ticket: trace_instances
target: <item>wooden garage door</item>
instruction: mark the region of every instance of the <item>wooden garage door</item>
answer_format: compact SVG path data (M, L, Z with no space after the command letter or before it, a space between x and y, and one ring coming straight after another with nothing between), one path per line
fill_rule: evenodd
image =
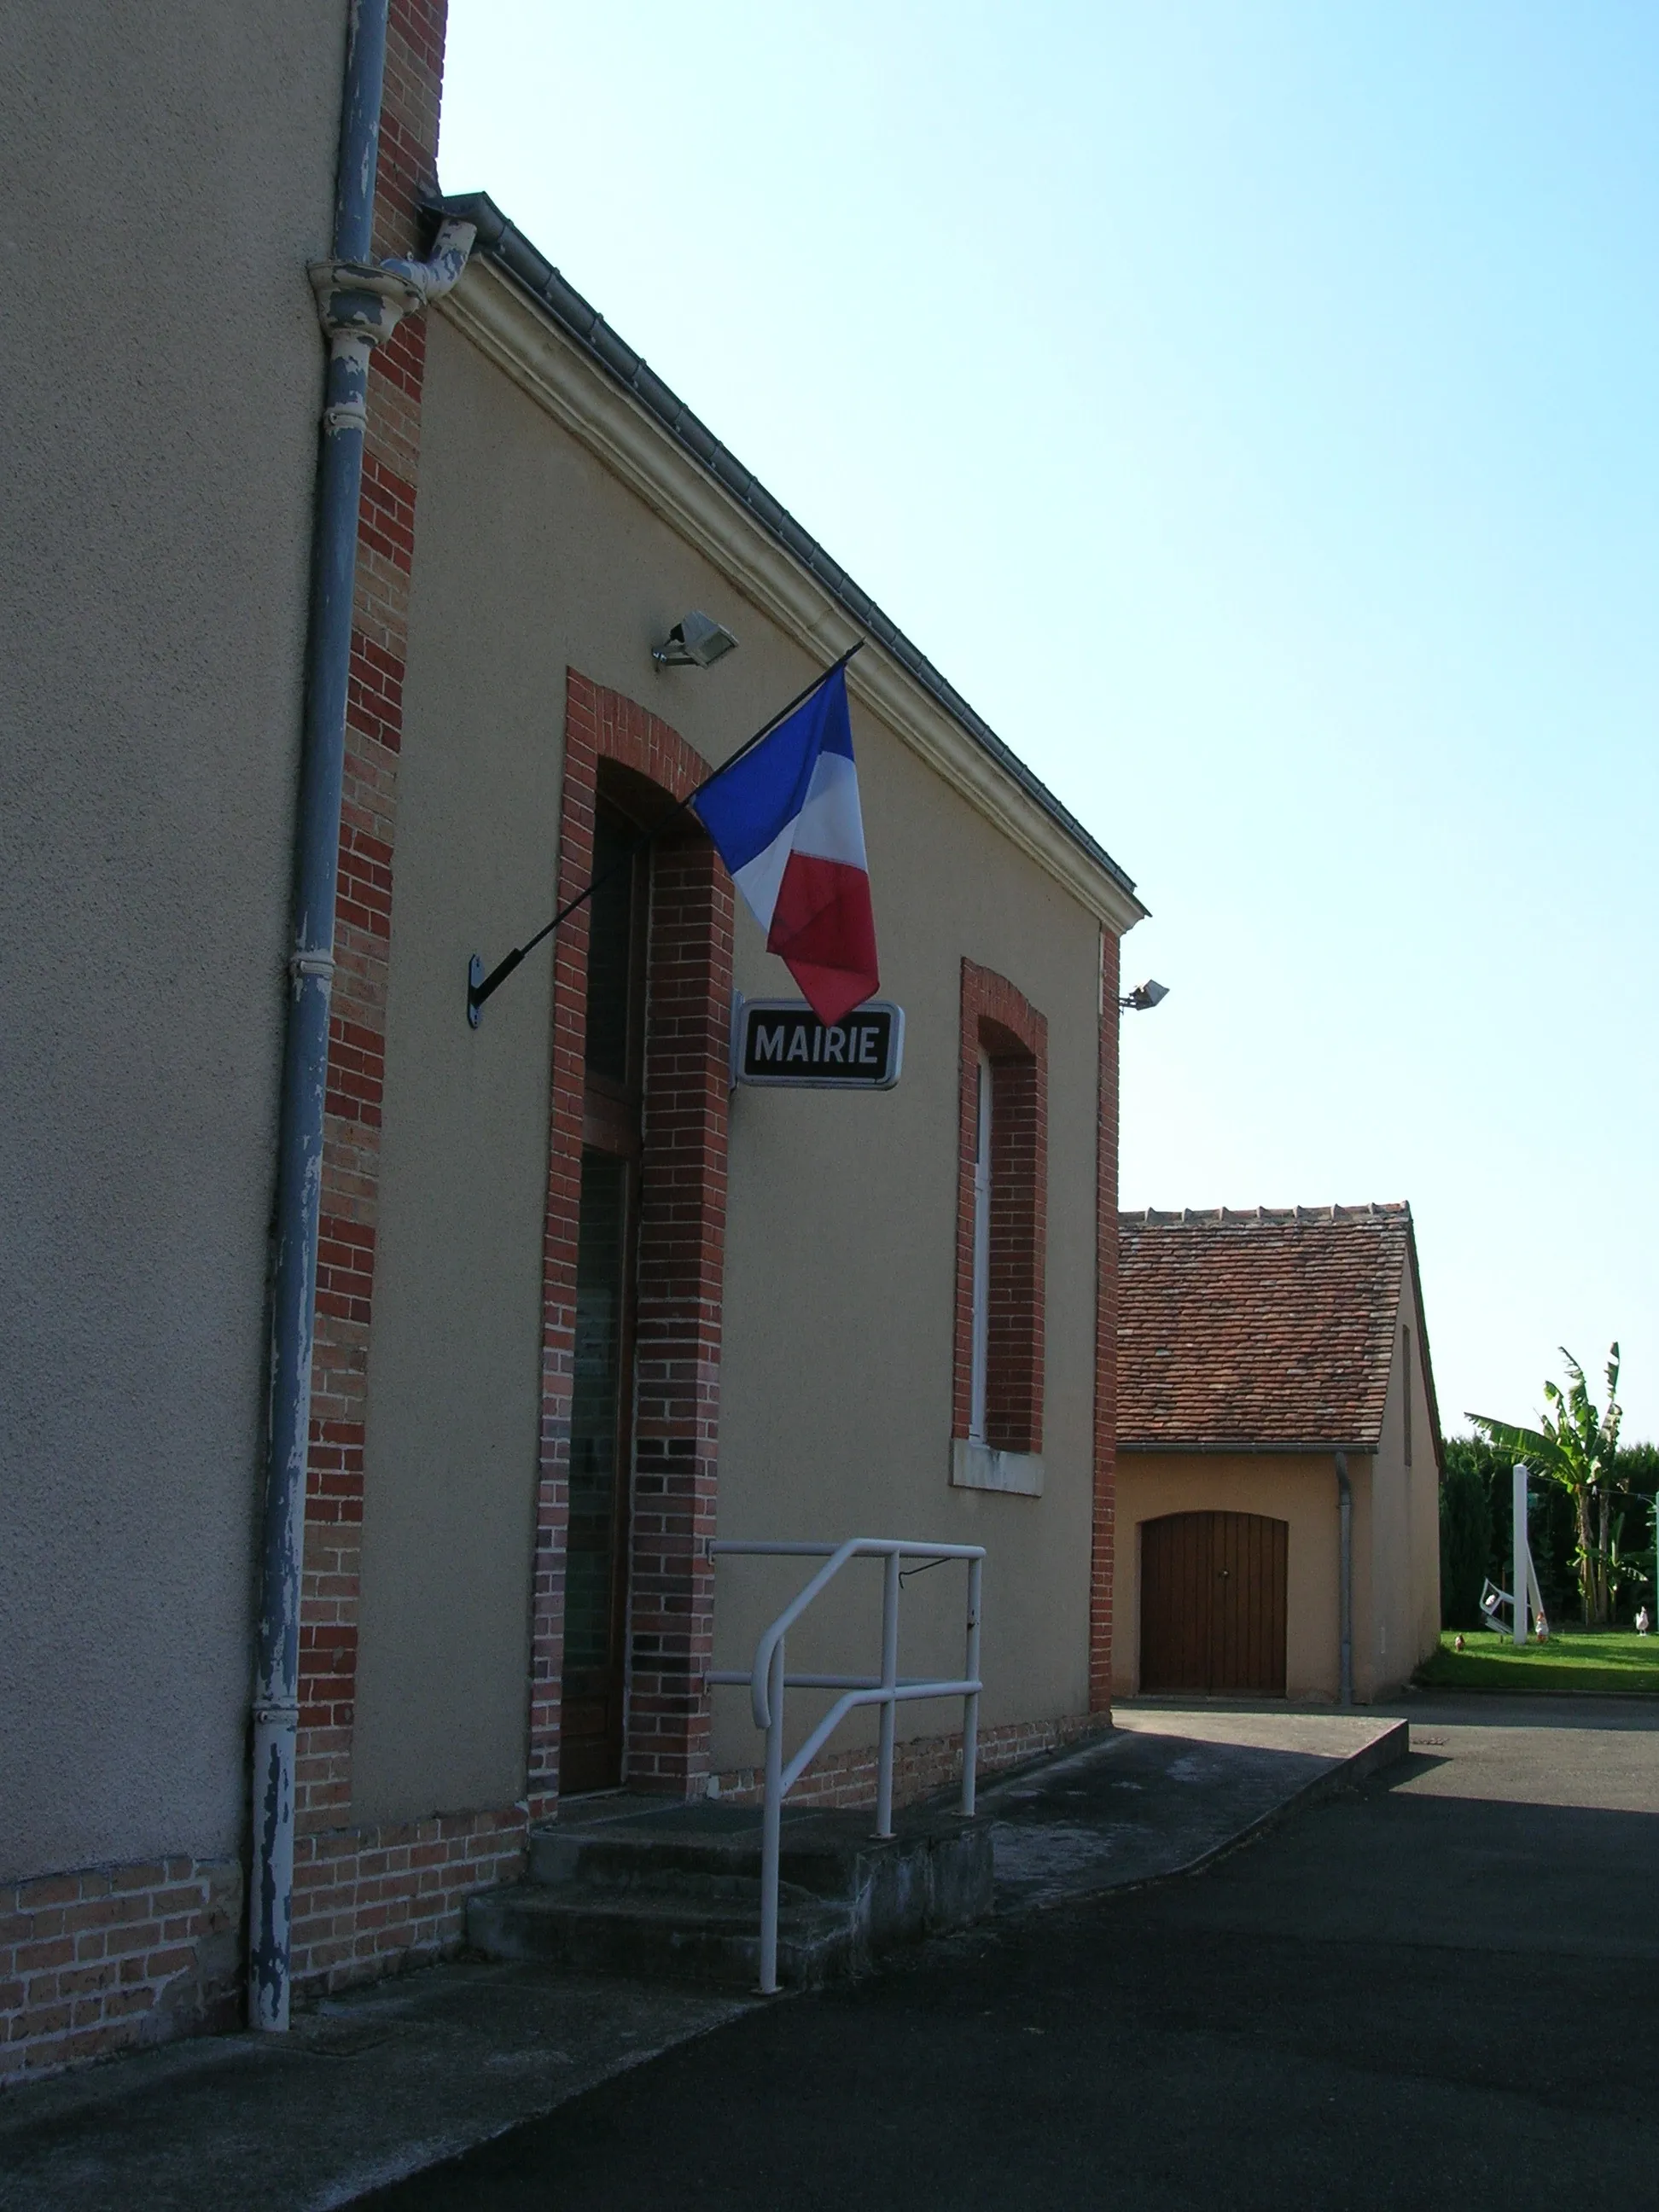
M1249 1514L1199 1512L1164 1516L1141 1524L1141 1686L1142 1691L1285 1695L1287 1522Z

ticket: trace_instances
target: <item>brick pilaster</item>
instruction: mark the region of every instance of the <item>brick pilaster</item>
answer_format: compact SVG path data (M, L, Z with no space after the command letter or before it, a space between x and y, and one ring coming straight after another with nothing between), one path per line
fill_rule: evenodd
M706 1544L714 1535L726 1181L729 1041L733 911L731 881L707 838L680 836L657 847L653 869L638 1309L627 1777L635 1786L686 1793L692 1778L707 1771L710 1714L704 1679L713 1652L713 1571Z

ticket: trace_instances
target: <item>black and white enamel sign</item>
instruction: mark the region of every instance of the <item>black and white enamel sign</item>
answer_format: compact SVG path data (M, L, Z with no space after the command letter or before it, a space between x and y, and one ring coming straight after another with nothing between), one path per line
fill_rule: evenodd
M901 1073L904 1025L903 1010L893 1003L872 1000L858 1007L836 1024L825 1025L810 1006L799 1000L746 1000L738 996L733 1004L732 1074L735 1085L889 1090L896 1085Z

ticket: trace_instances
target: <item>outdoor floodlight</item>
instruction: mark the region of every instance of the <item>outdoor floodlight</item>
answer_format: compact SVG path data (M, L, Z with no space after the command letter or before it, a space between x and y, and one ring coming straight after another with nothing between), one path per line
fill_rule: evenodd
M1169 994L1169 988L1156 981L1149 979L1139 986L1130 994L1119 999L1120 1007L1126 1010L1146 1011L1157 1006Z
M730 631L703 612L695 610L673 626L664 642L653 649L652 659L658 667L681 666L707 667L738 646L738 641Z

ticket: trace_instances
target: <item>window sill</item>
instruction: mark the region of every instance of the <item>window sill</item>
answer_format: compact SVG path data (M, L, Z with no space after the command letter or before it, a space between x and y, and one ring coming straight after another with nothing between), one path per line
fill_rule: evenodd
M1040 1498L1043 1493L1044 1462L1041 1455L1019 1454L996 1449L957 1437L951 1443L951 1486Z

